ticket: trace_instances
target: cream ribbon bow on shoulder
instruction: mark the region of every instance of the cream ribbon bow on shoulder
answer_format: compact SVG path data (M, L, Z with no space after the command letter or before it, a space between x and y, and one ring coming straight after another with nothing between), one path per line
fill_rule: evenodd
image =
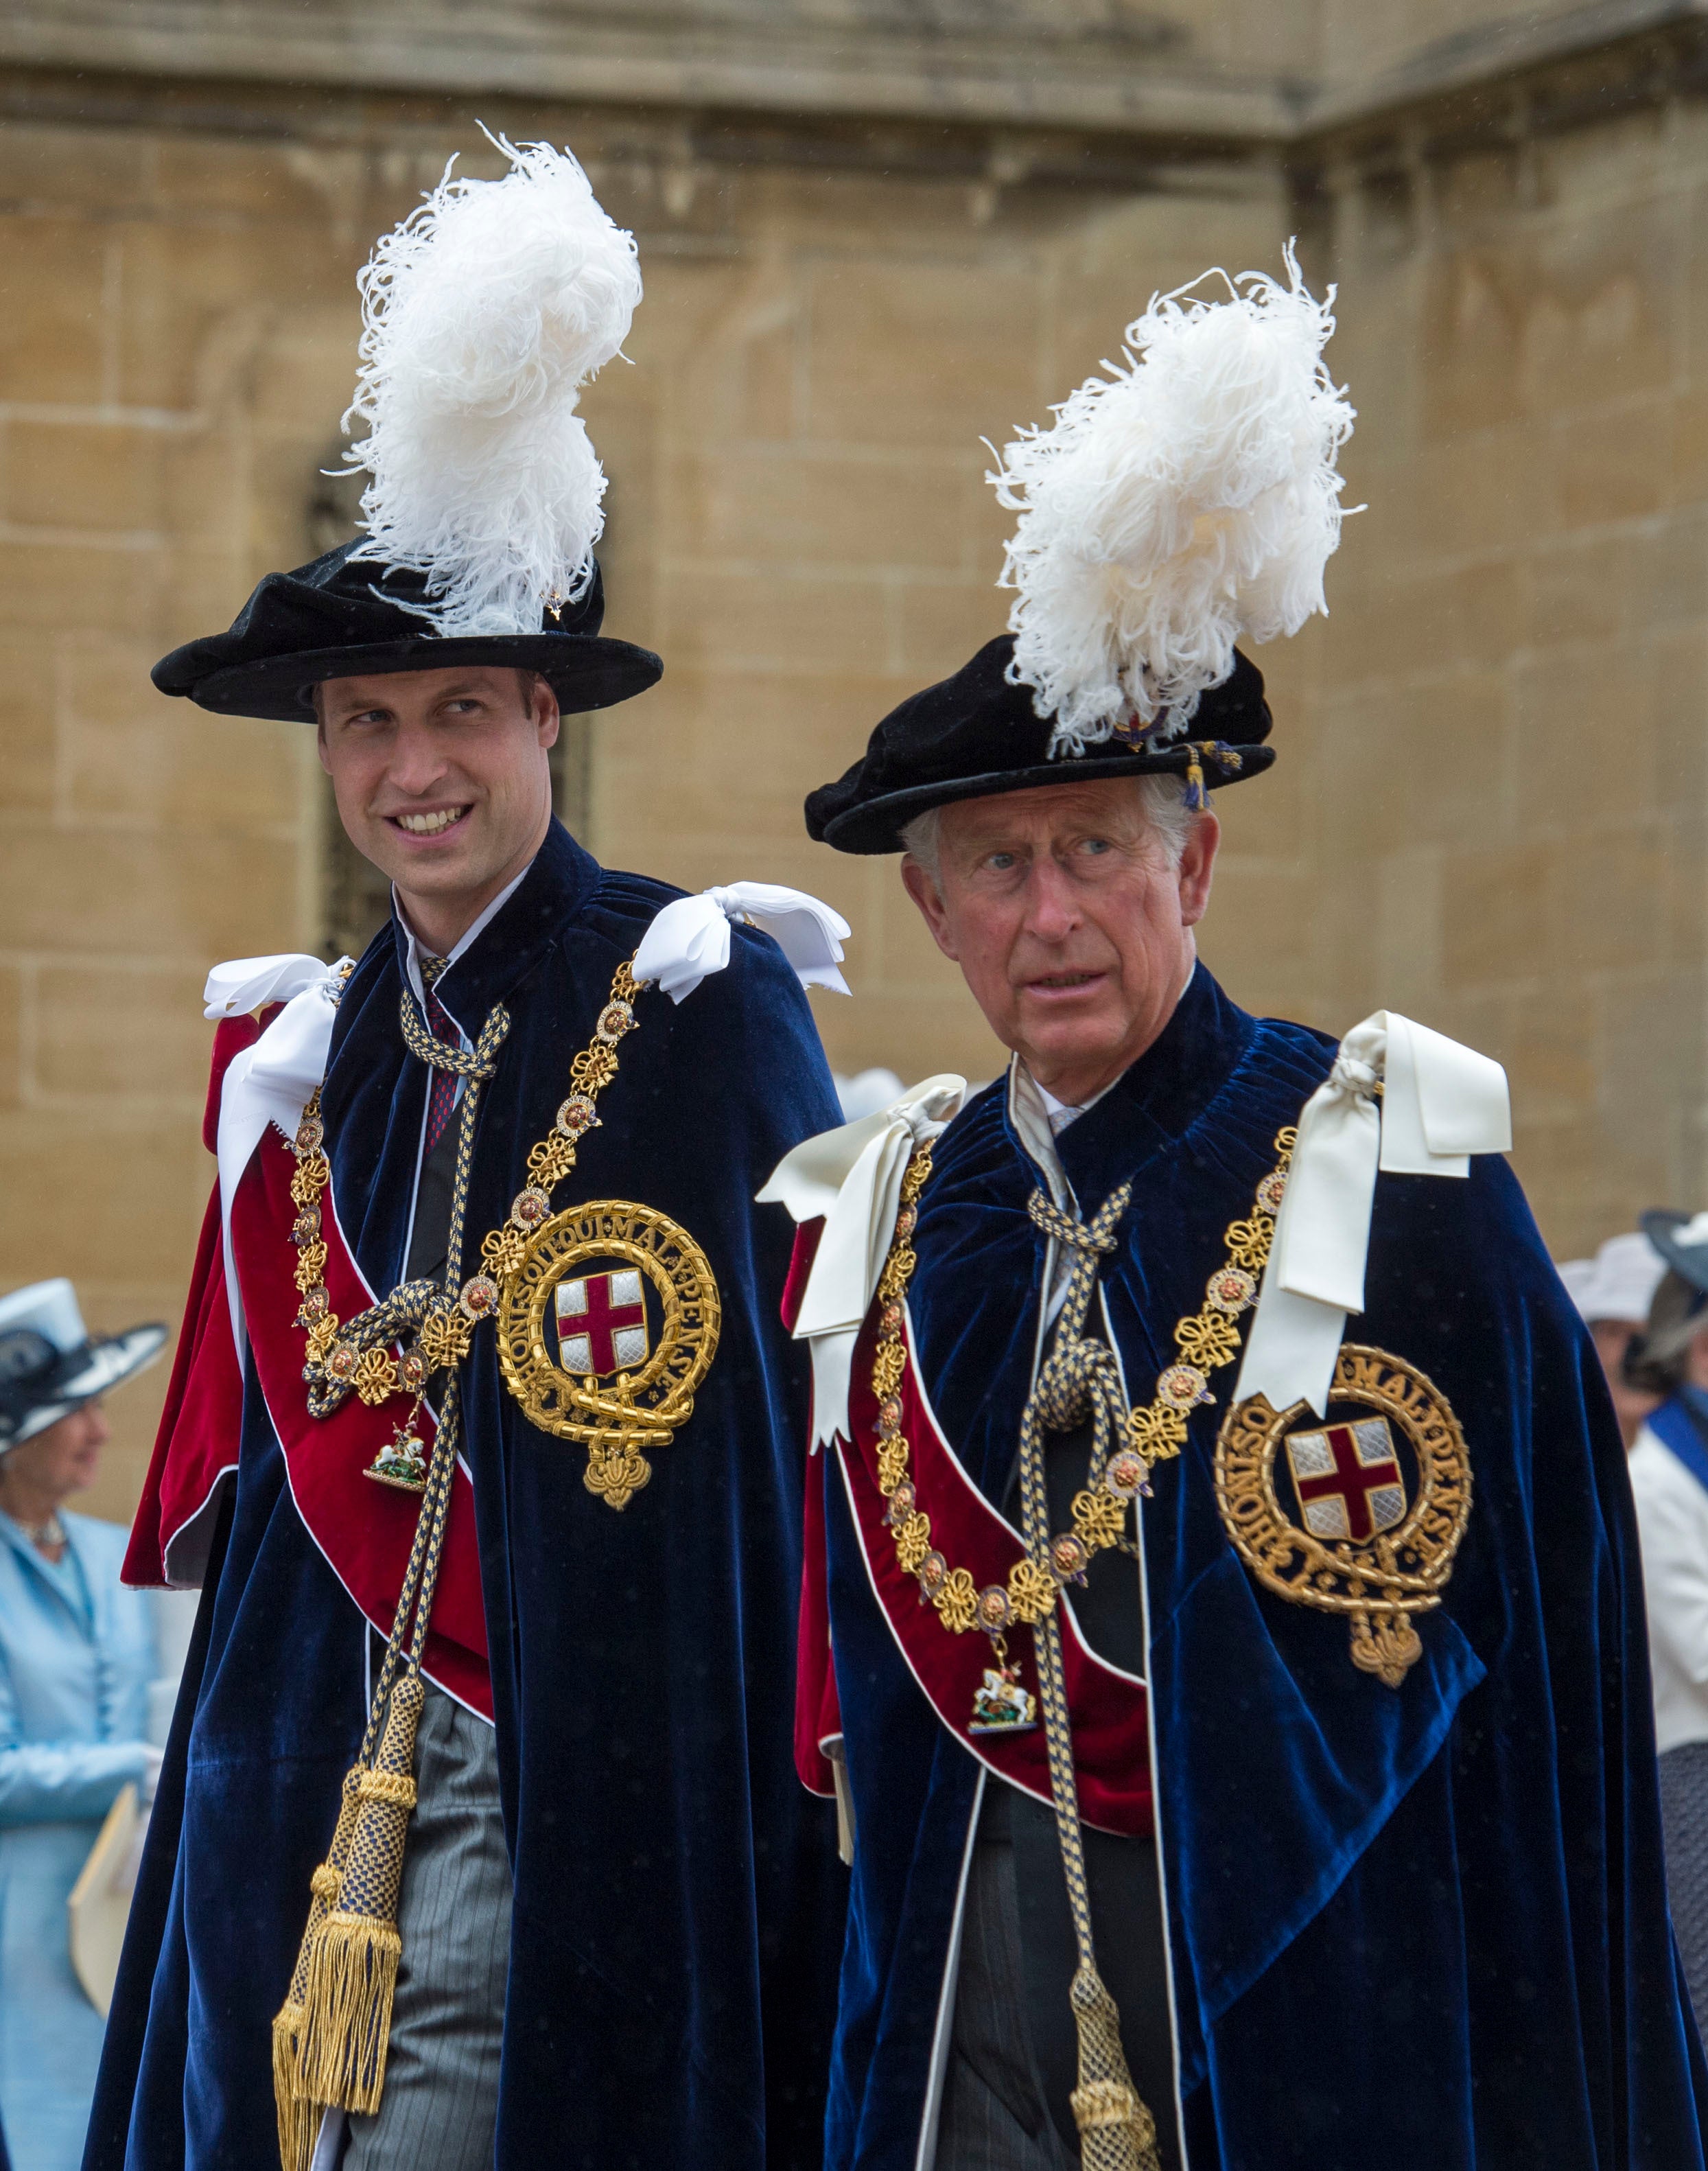
M708 976L726 968L731 954L731 922L745 919L776 940L804 987L819 986L846 994L850 992L838 967L844 957L841 944L852 934L849 923L822 901L791 887L757 882L737 882L672 901L654 917L630 968L636 982L654 983L678 1004Z
M792 1336L810 1342L813 1370L813 1450L840 1435L850 1439L849 1403L853 1350L879 1282L893 1234L903 1172L916 1146L940 1134L966 1101L966 1080L943 1073L916 1085L881 1112L805 1140L784 1158L757 1198L760 1203L782 1203L798 1225L822 1216L826 1221Z
M329 968L322 958L304 953L285 953L222 963L210 972L204 991L205 1017L217 1021L248 1013L281 1000L285 1006L253 1044L235 1056L224 1075L217 1133L227 1289L240 1364L244 1354L243 1313L232 1251L231 1213L238 1182L270 1122L288 1139L294 1135L305 1102L322 1080L343 977L352 962L347 957Z
M1507 1076L1499 1064L1396 1013L1379 1010L1345 1036L1329 1076L1303 1110L1270 1254L1235 1391L1235 1401L1261 1392L1278 1412L1303 1400L1323 1415L1348 1313L1362 1312L1370 1224L1378 1172L1468 1177L1470 1155L1510 1150L1511 1122Z

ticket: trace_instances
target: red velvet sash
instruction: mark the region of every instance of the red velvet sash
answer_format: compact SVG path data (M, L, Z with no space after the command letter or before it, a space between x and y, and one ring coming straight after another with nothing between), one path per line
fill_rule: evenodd
M329 1418L310 1418L303 1377L304 1334L294 1323L300 1299L294 1280L296 1254L288 1236L297 1210L288 1195L296 1160L283 1138L270 1128L244 1174L233 1206L233 1249L259 1384L283 1450L293 1499L308 1531L356 1604L382 1635L388 1635L415 1529L420 1498L368 1480L362 1472L392 1438L407 1405L399 1399L370 1408L353 1395ZM217 1190L209 1213L171 1391L125 1568L127 1582L164 1582L172 1546L186 1509L199 1513L223 1471L234 1467L242 1401L225 1293ZM490 1720L493 1707L471 1483L462 1466L456 1474L423 1670L450 1693ZM324 1278L334 1311L348 1321L375 1300L343 1237L329 1186L320 1203L328 1256ZM430 1448L434 1430L424 1411L418 1432ZM224 1065L217 1049L214 1105ZM243 1040L222 1052L228 1063Z
M902 1656L945 1725L985 1765L1043 1802L1052 1798L1043 1725L1011 1734L973 1734L970 1730L974 1695L993 1659L983 1632L950 1633L896 1557L892 1531L883 1521L889 1505L877 1482L877 1405L870 1384L871 1339L869 1327L857 1348L849 1400L855 1445L838 1442L847 1489L872 1587ZM1061 1627L1081 1820L1125 1836L1149 1834L1153 1828L1147 1699L1143 1683L1106 1663L1087 1647L1068 1608L1061 1609ZM1003 1583L1025 1552L1019 1534L977 1488L942 1434L918 1372L908 1319L902 1328L908 1363L899 1392L919 1509L930 1518L933 1542L953 1566L966 1568L978 1588ZM1009 1663L1020 1665L1023 1686L1036 1697L1038 1690L1032 1636L1025 1628L1009 1633Z
M237 1467L243 1407L243 1380L235 1346L223 1265L219 1192L216 1184L205 1216L159 1426L122 1569L122 1580L132 1587L198 1588L201 1583L222 1480ZM246 1016L223 1021L216 1028L202 1135L208 1153L215 1152L224 1072L234 1056L258 1037L261 1021Z

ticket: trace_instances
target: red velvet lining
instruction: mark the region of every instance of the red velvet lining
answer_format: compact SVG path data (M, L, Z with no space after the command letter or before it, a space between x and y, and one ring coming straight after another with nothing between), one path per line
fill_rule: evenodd
M809 1791L826 1797L834 1793L834 1777L823 1745L842 1733L838 1697L830 1640L827 1596L823 1465L814 1455L807 1461L804 1509L804 1550L798 1646L795 1732L795 1758L798 1774Z
M202 1225L163 1408L122 1570L123 1581L138 1588L167 1584L167 1555L174 1538L204 1510L222 1472L236 1467L242 1412L242 1388L223 1268L219 1191L217 1182ZM225 1071L233 1057L259 1037L262 1020L247 1014L219 1022L215 1032L201 1136L208 1150L214 1153Z
M779 1311L784 1327L791 1332L797 1321L817 1252L825 1226L825 1217L820 1216L797 1225Z

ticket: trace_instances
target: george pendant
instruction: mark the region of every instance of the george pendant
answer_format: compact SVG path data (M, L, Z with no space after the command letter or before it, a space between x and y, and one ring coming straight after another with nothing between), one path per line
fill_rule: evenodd
M414 1431L414 1418L420 1405L418 1401L408 1420L396 1427L393 1443L381 1450L362 1474L378 1482L419 1494L426 1489L428 1471L424 1444Z
M1032 1729L1036 1725L1036 1699L1020 1686L1019 1666L1001 1664L984 1670L982 1685L975 1691L968 1733L977 1735L1015 1733Z

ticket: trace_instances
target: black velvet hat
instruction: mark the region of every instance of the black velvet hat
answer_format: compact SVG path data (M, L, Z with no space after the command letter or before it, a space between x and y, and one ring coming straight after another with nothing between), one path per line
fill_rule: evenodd
M292 721L313 721L313 685L334 678L443 668L463 663L505 666L535 671L551 684L565 713L608 707L647 689L662 675L661 659L649 650L599 635L604 599L597 560L586 592L555 616L544 613L538 632L441 637L420 611L429 597L423 576L356 557L352 542L290 572L270 574L258 585L228 631L190 641L162 658L151 674L161 693L186 696L216 713Z
M1015 640L1008 634L990 641L952 677L909 697L876 725L863 758L838 780L811 793L805 805L811 838L849 853L873 855L902 850L901 828L927 809L961 800L1107 777L1199 772L1205 787L1218 786L1258 773L1272 765L1275 753L1263 743L1272 726L1260 670L1238 651L1229 677L1202 694L1187 737L1155 747L1117 735L1076 755L1049 759L1052 721L1036 713L1032 687L1008 679Z

